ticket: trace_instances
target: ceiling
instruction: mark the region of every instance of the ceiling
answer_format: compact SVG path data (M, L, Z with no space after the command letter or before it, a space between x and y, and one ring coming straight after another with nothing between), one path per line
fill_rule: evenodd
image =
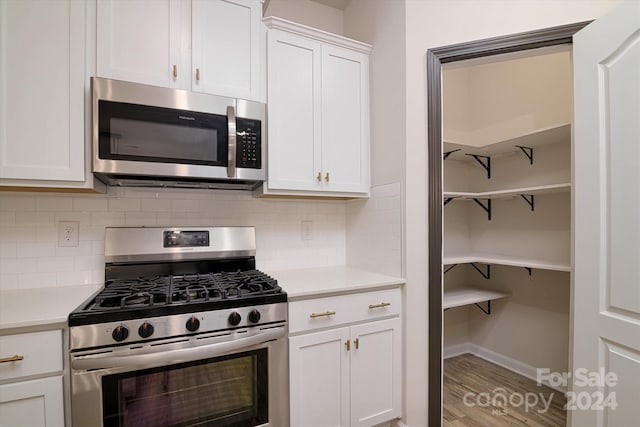
M342 10L346 9L346 8L351 2L351 0L311 0L324 5L336 8Z

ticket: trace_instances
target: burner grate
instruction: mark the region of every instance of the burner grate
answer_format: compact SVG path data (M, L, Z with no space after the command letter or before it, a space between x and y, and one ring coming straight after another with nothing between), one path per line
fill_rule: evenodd
M275 279L258 270L249 270L245 271L177 275L169 276L141 277L134 279L115 279L107 281L104 289L96 296L94 310L108 310L112 309L146 307L181 304L189 304L221 300L239 299L265 295L278 294L282 292Z

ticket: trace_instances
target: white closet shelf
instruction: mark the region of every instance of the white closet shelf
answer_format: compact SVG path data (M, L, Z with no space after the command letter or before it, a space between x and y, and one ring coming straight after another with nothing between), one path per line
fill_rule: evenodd
M458 288L444 291L443 296L443 309L447 309L457 307L491 301L494 300L509 297L509 293L493 291L470 287L465 287L463 288Z
M520 146L530 148L535 148L544 145L570 141L571 135L571 126L568 122L540 129L521 135L517 137L485 145L479 146L464 144L445 140L443 148L444 153L452 153L446 158L473 161L473 159L464 155L469 154L473 154L481 156L494 156L500 154L517 153L521 152Z
M474 199L494 199L512 197L520 195L529 195L549 194L567 192L571 191L571 183L560 183L556 184L552 184L539 186L526 187L510 189L482 192L457 192L445 191L443 194L443 198L448 199L465 199L469 200Z
M536 269L567 272L571 272L571 265L568 263L562 263L553 261L509 256L504 255L484 254L467 254L463 255L445 255L443 258L443 265L465 264L478 263L482 264L511 266Z

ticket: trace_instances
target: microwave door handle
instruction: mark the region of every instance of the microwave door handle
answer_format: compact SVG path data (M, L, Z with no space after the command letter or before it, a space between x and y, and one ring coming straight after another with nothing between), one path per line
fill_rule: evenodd
M228 106L227 109L228 140L228 157L227 174L228 178L234 178L236 173L236 149L237 145L236 140L237 140L236 127L236 119L235 110L234 106Z
M158 348L152 353L113 356L102 354L94 356L77 356L71 360L71 368L75 370L93 370L110 368L155 366L192 361L226 355L254 345L280 338L285 335L284 328L273 328L247 337L224 342L164 351Z

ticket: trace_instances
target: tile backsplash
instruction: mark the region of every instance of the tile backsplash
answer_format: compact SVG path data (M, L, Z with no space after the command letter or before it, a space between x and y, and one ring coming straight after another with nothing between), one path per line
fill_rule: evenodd
M155 189L110 187L106 195L0 192L0 289L47 287L102 283L104 279L104 229L108 226L134 225L161 226L199 225L204 226L248 225L256 227L257 249L256 259L258 268L266 271L279 269L342 265L346 263L346 201L256 199L248 192L230 191ZM79 225L79 245L75 247L58 246L58 225L59 221L77 221ZM302 240L302 221L311 221L312 240Z

